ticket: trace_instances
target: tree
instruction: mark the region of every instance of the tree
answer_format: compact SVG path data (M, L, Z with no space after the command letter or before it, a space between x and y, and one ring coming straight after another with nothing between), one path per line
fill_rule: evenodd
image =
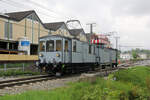
M138 57L138 53L134 50L132 50L132 53L133 59L137 59Z

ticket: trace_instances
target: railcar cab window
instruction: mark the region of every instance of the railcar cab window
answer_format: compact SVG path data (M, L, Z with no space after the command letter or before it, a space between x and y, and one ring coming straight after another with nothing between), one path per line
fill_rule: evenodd
M62 49L62 45L61 40L56 40L56 51L61 51Z
M53 52L54 50L54 40L49 40L48 42L47 40L46 47L46 51L49 52Z
M73 52L76 52L76 41L73 41Z
M40 41L40 52L45 52L45 41Z
M65 40L65 52L69 51L68 50L68 42L69 41Z

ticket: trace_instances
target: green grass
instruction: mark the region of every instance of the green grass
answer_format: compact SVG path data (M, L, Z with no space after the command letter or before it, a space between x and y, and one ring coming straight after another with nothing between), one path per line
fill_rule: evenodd
M9 71L4 72L6 71L0 71L0 77L5 76L18 76L31 75L39 75L41 73L37 72L28 71L16 70L7 70Z
M7 66L7 68L14 68L19 67L23 67L23 64L24 64L24 67L28 67L34 65L34 63L12 63L8 63ZM4 68L4 64L0 64L0 68Z
M115 73L114 72L114 77L116 77L116 80L119 81L127 83L130 82L135 85L146 86L146 80L149 79L150 79L150 68L149 67L139 66L138 67L134 67L126 70L121 70Z
M120 70L120 71L110 75L109 76L107 80L105 80L102 78L91 78L83 79L78 82L73 83L69 83L67 87L59 88L53 90L37 91L31 91L19 94L13 95L8 95L1 97L0 96L0 100L150 100L150 68L148 67L141 66L137 67L131 68L127 70ZM116 80L112 80L115 78L116 78Z

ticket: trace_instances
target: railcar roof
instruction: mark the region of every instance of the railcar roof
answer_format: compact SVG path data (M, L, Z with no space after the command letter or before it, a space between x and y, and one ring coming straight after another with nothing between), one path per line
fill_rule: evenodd
M73 39L68 37L57 35L49 35L45 36L39 38L41 39L51 37L58 37L70 39Z

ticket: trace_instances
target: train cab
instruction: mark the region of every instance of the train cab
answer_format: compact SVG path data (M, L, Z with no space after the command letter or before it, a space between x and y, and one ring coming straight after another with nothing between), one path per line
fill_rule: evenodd
M39 43L40 41L39 46L39 64L41 67L45 67L50 69L48 70L52 69L51 70L55 68L59 68L57 67L61 68L62 66L62 64L66 63L70 63L71 61L71 54L72 50L71 50L72 48L71 43L71 39L65 37L59 36L54 36L56 35L52 36L51 35L49 36L41 37Z

